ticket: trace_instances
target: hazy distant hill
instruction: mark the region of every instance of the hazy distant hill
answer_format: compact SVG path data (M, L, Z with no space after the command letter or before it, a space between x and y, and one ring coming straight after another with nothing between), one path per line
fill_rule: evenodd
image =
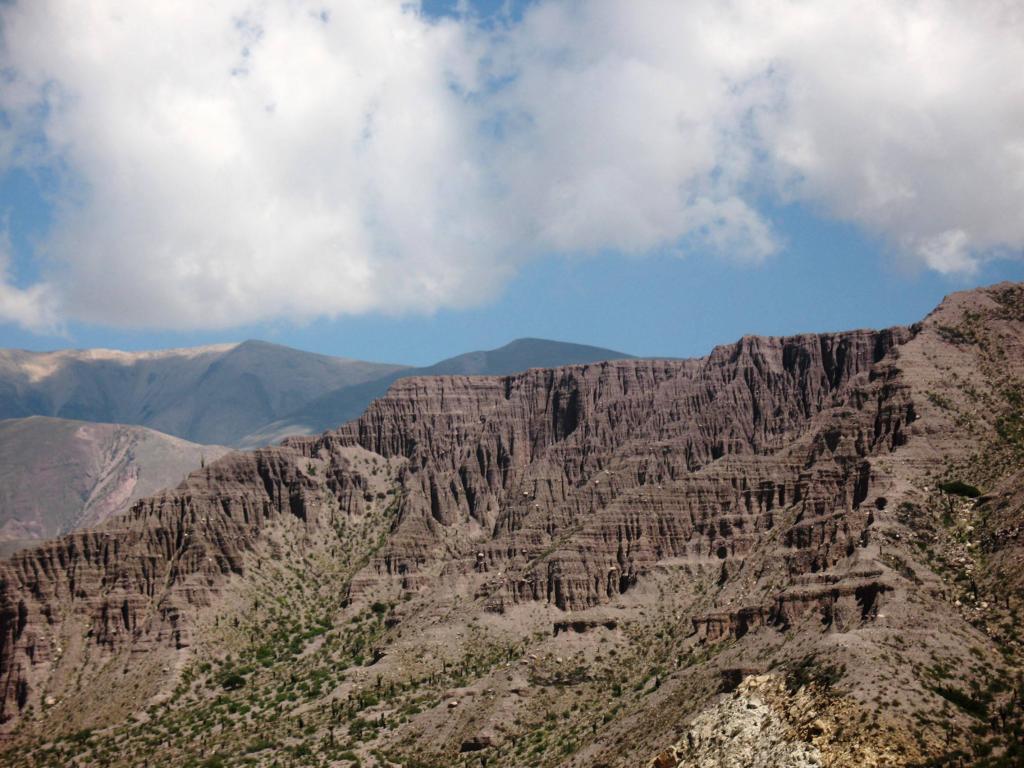
M521 372L530 368L551 367L590 363L607 360L630 359L634 356L616 351L593 346L523 337L495 350L470 352L444 360L431 366L403 372L400 377L411 375L505 375Z
M360 416L372 400L384 395L396 380L410 376L457 375L506 375L540 367L553 367L632 358L632 356L612 350L585 345L531 338L523 338L494 350L469 352L426 367L399 369L375 380L340 387L306 404L279 420L240 440L239 444L247 448L272 443L286 436L313 434L336 427Z
M142 427L93 423L35 416L26 418L0 421L0 553L6 553L29 541L50 538L82 526L95 525L126 510L133 500L176 485L192 470L223 455L228 449L217 446L202 446Z
M551 367L631 357L622 353L597 347L536 339L520 339L495 350L471 352L422 368L367 362L316 354L260 341L192 348L130 353L103 349L44 352L0 349L0 419L37 415L93 422L141 425L197 443L250 447L270 443L288 435L317 433L358 417L372 400L383 395L394 381L408 375L505 375L536 367Z
M238 344L132 353L107 350L67 350L44 353L0 349L0 419L40 415L96 422L142 425L198 443L234 445L240 438L339 387L366 382L400 369L396 366L326 356L259 341L248 341Z

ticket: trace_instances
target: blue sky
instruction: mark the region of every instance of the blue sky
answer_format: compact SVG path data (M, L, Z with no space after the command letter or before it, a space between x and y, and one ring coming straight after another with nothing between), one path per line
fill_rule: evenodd
M821 118L802 114L790 135L820 132L818 155L835 154L825 170L774 161L771 171L753 174L748 167L790 145L772 134L775 145L757 138L731 187L721 190L720 179L733 173L731 149L716 148L711 173L672 178L665 189L689 189L686 203L665 217L656 194L649 199L633 196L610 201L585 196L589 188L573 179L594 179L595 169L626 184L662 184L661 171L635 171L636 149L598 132L597 154L582 153L555 176L527 178L526 192L489 200L495 189L515 186L517 169L557 164L591 138L587 121L577 119L612 96L580 103L562 115L528 83L563 76L566 70L532 72L525 58L509 79L512 88L480 91L471 102L492 101L490 114L510 114L510 103L530 116L528 154L512 156L511 166L486 165L484 176L498 178L498 184L456 190L426 230L410 212L417 200L434 200L430 190L452 186L443 170L425 169L424 198L383 187L374 198L385 202L361 215L399 221L371 231L372 242L387 242L387 248L365 258L356 252L351 270L368 267L366 290L344 295L344 280L335 304L312 284L282 285L299 298L264 310L274 300L274 281L307 264L322 268L319 253L248 283L249 273L228 274L234 309L217 316L217 281L168 283L168 292L209 292L208 304L168 304L165 308L157 288L147 287L162 268L180 269L172 249L197 246L161 233L161 211L181 204L180 198L160 198L155 191L153 208L138 208L129 197L122 218L86 208L81 217L68 216L68 201L84 176L87 189L99 199L115 154L101 156L75 148L27 163L9 159L0 169L0 212L9 242L7 291L16 298L43 284L63 297L57 311L59 331L18 314L16 300L6 322L0 322L0 346L39 349L104 346L124 349L188 346L258 337L310 351L419 365L473 349L492 348L524 335L588 343L646 356L701 356L714 346L748 333L781 334L912 323L936 305L947 292L1004 280L1024 280L1019 233L1001 225L985 212L1021 202L1018 188L970 178L970 169L1002 158L967 154L947 179L964 185L966 197L959 201L929 192L945 179L917 156L914 141L894 142L882 156L865 156L863 165L891 169L901 187L914 189L913 203L877 203L859 178L860 164L844 165L858 144L852 132L870 133L874 125L852 126L848 146L836 146ZM439 44L438 67L459 71L471 50L476 62L528 55L542 61L534 46L540 29L545 36L561 34L563 24L578 24L580 39L603 39L605 19L555 7L548 16L491 18L507 36L521 35L515 51L467 30L475 21L449 15L450 29L474 38L453 55L449 35ZM573 182L568 188L594 209L575 206L569 218L550 217L532 207L531 192ZM465 138L437 146L454 151L447 168L459 168L485 153L502 155L516 142L499 146L475 136L480 143L464 151ZM695 216L689 202L713 184L713 205L724 206L689 230L677 227L672 218ZM419 98L425 87L417 75L398 73L382 87ZM168 177L155 172L129 177L133 196L147 197L146 189L164 189ZM442 1L426 3L427 35L440 36L446 28L433 26L455 4ZM46 132L54 126L32 126L15 134L15 144L55 142ZM544 133L544 120L567 121L581 132L567 145L560 134ZM87 139L86 117L68 114L59 129ZM561 45L582 62L594 57L571 33ZM388 156L420 140L415 133L388 138ZM634 202L639 211L652 210L642 222L624 212L621 225L608 219ZM102 270L125 274L122 284L107 297ZM106 260L104 248L142 242L119 260ZM283 236L278 249L306 253L306 241ZM400 285L403 274L423 268L425 275L412 289ZM363 170L372 179L392 175L392 167L371 165ZM338 209L347 213L347 193L332 181L327 192L338 194ZM41 65L24 52L13 63L27 71ZM138 296L156 290L152 319ZM209 237L237 241L238 233L218 231L214 222ZM850 85L851 115L866 96ZM486 17L502 6L500 2L479 3L478 11ZM579 68L569 70L582 89L593 86ZM428 302L415 286L443 286ZM422 107L448 109L450 92ZM426 241L424 255L406 257L406 250ZM912 119L937 108L914 104ZM87 94L96 86L85 78L75 87ZM992 124L1010 131L993 106ZM464 306L479 284L483 300ZM640 104L635 131L647 131ZM260 243L283 228L260 230ZM392 307L387 299L388 280L397 294ZM95 280L100 292L75 288ZM295 191L295 200L309 200L306 188ZM779 174L787 173L785 193L779 192ZM876 151L878 140L865 144L865 153ZM307 313L302 300L306 291L313 309ZM324 111L325 122L345 117ZM582 235L564 221L581 222ZM727 124L715 136L733 136ZM344 234L331 233L344 250ZM360 293L383 298L363 302ZM83 242L81 256L73 243Z

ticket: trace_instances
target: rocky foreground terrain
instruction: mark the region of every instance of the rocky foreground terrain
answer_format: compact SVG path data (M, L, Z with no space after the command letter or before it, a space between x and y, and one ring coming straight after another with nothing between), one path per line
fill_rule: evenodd
M129 515L18 554L0 565L0 764L12 766L741 766L1019 765L1022 759L1021 599L1024 594L1024 285L1005 285L952 296L915 327L779 338L746 337L699 360L609 362L489 377L402 378L357 421L321 436L291 439L279 448L233 453L192 474L180 488L137 502Z

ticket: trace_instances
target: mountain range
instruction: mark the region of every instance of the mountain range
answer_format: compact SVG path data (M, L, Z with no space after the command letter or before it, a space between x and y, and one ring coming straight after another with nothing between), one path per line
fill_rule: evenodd
M257 340L234 344L133 353L110 350L66 350L42 353L17 350L0 350L0 418L15 418L38 415L86 421L144 426L197 443L233 445L250 432L336 388L366 382L396 371L402 366L371 363L315 354Z
M764 767L1018 766L1024 756L1024 645L1020 634L1024 561L1024 284L1004 284L950 296L929 316L909 327L740 339L698 359L601 361L492 376L449 375L401 377L357 418L335 429L208 462L177 487L137 501L126 514L17 553L0 564L0 764L22 766L447 766L751 766Z
M538 339L527 338L516 340L496 350L471 352L443 360L431 366L396 370L370 381L338 387L314 399L280 419L240 439L239 446L254 447L271 443L288 436L315 434L357 418L375 398L384 396L391 385L397 380L411 376L470 375L498 376L524 371L531 368L552 367L632 358L627 354L597 347Z
M539 367L629 357L620 353L594 347L534 339L519 339L497 350L467 353L424 368L374 363L320 355L258 341L207 347L131 353L108 350L68 350L44 353L0 349L0 553L86 525L95 524L125 511L137 498L177 484L204 459L214 459L227 450L219 445L254 446L276 442L289 435L314 434L358 417L373 399L384 395L390 385L403 376L449 374L498 375Z
M596 347L535 339L520 339L496 350L472 352L447 359L426 368L368 362L311 353L261 341L146 352L125 352L101 349L42 352L0 349L0 420L37 415L85 421L145 426L196 443L251 447L292 434L311 434L337 426L359 415L374 398L383 395L392 382L404 376L453 374L500 375L527 369L631 357L621 353Z

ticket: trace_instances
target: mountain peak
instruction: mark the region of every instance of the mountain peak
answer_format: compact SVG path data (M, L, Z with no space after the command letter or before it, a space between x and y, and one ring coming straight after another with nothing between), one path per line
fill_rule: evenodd
M560 350L572 350L589 351L597 355L609 355L608 359L631 359L635 356L606 348L587 344L535 337L521 337L512 340L498 348L488 351L492 353L507 350L515 350L525 348L541 349L546 348L556 348Z

